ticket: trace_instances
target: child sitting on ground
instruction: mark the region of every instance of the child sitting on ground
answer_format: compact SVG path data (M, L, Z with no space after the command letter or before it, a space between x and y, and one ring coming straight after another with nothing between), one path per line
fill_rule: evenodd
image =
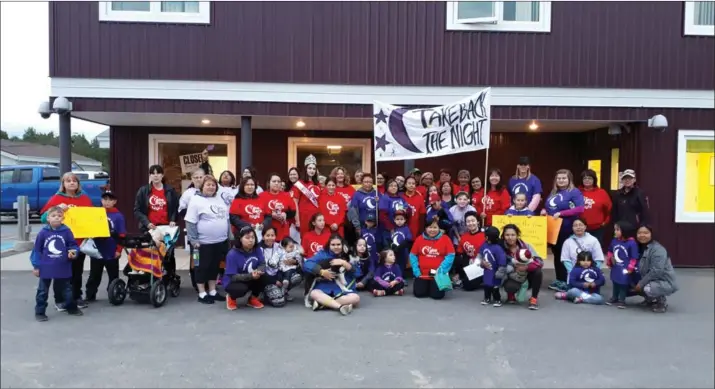
M500 242L500 230L491 226L486 228L485 233L486 240L479 249L478 259L481 260L480 265L484 270L483 278L484 298L481 304L486 305L493 304L494 307L502 307L500 291L501 282L506 274L506 267L507 265L506 254Z
M83 314L78 308L74 299L71 280L72 276L72 265L71 260L76 257L79 249L71 230L64 224L64 211L58 206L53 206L46 212L48 224L41 229L36 238L33 250L30 257L33 268L33 274L40 279L36 294L35 319L42 322L47 321L46 310L50 286L52 285L55 295L59 294L63 296L67 313L74 316L82 316Z
M298 285L302 281L302 277L299 271L302 267L303 263L303 250L301 246L296 243L291 237L285 237L281 242L281 246L284 251L279 265L279 269L282 276L282 290L288 302L292 300L288 293L288 289L294 285Z
M559 292L555 293L555 298L561 300L569 300L575 303L585 303L599 305L604 303L603 299L600 293L600 287L605 284L605 279L599 267L594 265L594 261L591 252L587 251L582 251L577 255L576 266L571 270L568 284L569 288L567 292Z
M525 193L517 193L514 197L513 201L514 205L513 205L506 210L505 215L510 216L525 216L529 217L533 216L533 212L527 206L527 197Z
M374 288L372 292L375 297L379 297L387 295L397 295L402 296L404 293L404 281L400 267L395 265L396 257L393 250L385 250L380 253L379 265L375 271L374 282Z
M375 267L375 264L372 260L365 239L361 238L356 241L354 252L350 256L350 261L352 265L360 268L359 274L362 274L356 280L356 290L372 290L373 279Z

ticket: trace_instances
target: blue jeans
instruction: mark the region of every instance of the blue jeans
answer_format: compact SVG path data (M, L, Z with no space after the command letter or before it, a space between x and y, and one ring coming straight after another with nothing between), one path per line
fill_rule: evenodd
M48 297L51 284L54 282L53 288L56 294L60 292L65 303L65 308L69 311L77 309L76 302L74 298L72 283L70 278L64 279L40 279L37 289L36 298L35 314L45 314L47 306ZM59 295L54 298L58 300Z
M628 285L624 285L615 283L613 283L613 293L612 300L619 302L625 302L626 298L628 295L629 289L630 289Z
M599 294L593 293L588 295L589 297L582 299L584 303L599 305L604 303L603 297ZM570 301L580 297L584 292L577 288L572 288L567 291L567 297Z

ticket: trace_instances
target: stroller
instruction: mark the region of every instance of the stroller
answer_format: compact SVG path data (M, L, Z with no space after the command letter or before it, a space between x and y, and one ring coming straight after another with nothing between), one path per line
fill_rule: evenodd
M118 277L108 285L108 299L112 305L122 305L128 294L132 300L144 303L148 302L158 308L165 304L167 297L167 292L173 297L178 297L180 293L181 278L176 273L176 264L167 261L175 261L173 254L175 245L179 235L179 227L160 226L151 233L138 234L125 236L120 243L128 256L128 262L123 271L127 278L127 282Z

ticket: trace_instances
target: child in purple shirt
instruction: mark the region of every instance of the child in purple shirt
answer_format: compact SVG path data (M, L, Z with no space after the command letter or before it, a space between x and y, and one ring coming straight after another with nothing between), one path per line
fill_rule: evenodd
M404 281L400 267L395 264L396 258L395 254L393 250L385 250L380 253L379 264L375 271L373 280L374 284L373 295L377 297L388 295L397 295L402 296L404 293Z

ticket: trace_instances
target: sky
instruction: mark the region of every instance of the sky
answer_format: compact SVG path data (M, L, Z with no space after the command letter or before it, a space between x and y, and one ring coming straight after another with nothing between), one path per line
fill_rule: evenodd
M21 136L25 128L34 127L41 132L53 131L58 134L58 115L53 115L48 119L42 119L37 112L40 103L49 99L50 89L49 68L48 2L4 2L0 4L0 121L2 129L12 135ZM72 133L83 133L90 140L108 127L77 119L72 119Z

